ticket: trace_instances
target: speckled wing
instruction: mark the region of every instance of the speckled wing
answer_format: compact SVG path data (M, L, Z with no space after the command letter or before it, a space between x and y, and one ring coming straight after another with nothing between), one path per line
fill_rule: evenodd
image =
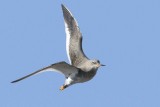
M71 64L77 67L79 63L83 62L82 61L87 59L87 58L84 53L82 49L82 36L80 30L78 26L78 24L70 11L62 4L62 8L64 19L65 24L66 40L66 49L68 58Z
M12 83L14 83L24 79L33 75L44 72L49 71L54 71L64 74L66 78L70 75L70 74L75 73L77 72L78 74L78 68L75 67L66 63L67 62L58 62L60 63L56 63L41 69L34 72L30 74L16 80L11 82Z

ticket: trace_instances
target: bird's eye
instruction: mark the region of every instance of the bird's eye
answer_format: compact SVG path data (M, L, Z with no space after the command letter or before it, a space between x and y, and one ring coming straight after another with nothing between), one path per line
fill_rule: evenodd
M94 61L91 63L96 64L96 62Z

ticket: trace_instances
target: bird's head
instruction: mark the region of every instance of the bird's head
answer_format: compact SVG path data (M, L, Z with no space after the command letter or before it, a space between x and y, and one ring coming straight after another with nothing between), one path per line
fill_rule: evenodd
M90 64L91 64L93 68L97 69L102 66L106 66L102 64L101 64L99 60L93 59L95 60L90 60Z
M84 71L88 71L95 70L93 71L98 70L99 67L104 66L106 65L100 64L100 61L95 59L93 60L89 60L82 64L79 68L83 70Z

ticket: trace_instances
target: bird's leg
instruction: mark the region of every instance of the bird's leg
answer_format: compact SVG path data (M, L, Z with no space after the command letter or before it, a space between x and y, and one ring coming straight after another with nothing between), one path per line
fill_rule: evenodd
M60 88L61 91L68 87L68 85L62 85Z

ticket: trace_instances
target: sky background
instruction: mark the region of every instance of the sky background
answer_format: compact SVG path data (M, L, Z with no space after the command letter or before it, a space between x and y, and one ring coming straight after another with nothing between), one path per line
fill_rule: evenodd
M29 0L0 0L0 69L0 107L76 107L146 107L160 107L160 0L84 0L86 1L78 0ZM10 82L16 79L55 62L64 61L68 62L65 46L65 37L64 24L61 7L61 3L65 4L70 10L78 21L83 37L83 49L87 56L92 59L98 59L106 66L99 69L97 74L94 79L83 84L77 84L70 87L63 91L59 91L59 87L64 83L64 76L53 72L48 72L34 76L15 84L11 84Z

